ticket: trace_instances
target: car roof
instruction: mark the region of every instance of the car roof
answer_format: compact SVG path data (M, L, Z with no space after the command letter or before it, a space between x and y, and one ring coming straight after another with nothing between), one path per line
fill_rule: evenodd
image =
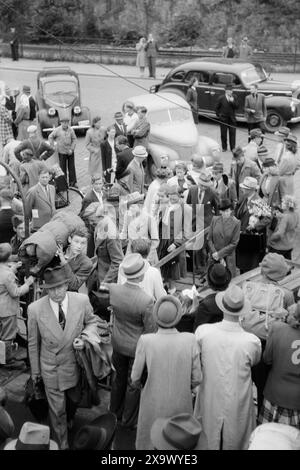
M190 71L188 70L199 71L204 71L208 70L212 71L225 72L232 71L236 73L240 72L246 69L255 67L257 64L250 62L245 62L244 60L230 59L211 57L207 57L205 58L200 58L196 60L184 63L171 70L172 74L178 70L183 70Z
M48 78L53 77L51 76L55 77L58 75L64 75L65 77L69 77L71 76L77 79L78 79L78 77L77 73L67 66L63 67L49 67L43 68L43 70L38 73L37 80L47 77Z
M181 97L174 93L163 92L159 92L154 94L152 93L141 95L135 96L128 99L128 100L133 102L135 106L145 106L148 111L155 111L163 109L183 107L186 109L191 110L189 105L184 98Z
M42 83L49 82L55 82L59 81L59 82L63 81L68 82L76 82L77 84L77 78L73 76L57 74L58 75L56 75L41 77L40 80Z

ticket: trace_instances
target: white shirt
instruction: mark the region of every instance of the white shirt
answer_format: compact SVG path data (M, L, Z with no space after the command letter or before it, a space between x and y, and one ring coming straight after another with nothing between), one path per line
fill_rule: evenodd
M127 113L125 115L123 121L126 126L127 133L130 133L136 126L139 120L138 114L134 112L131 116Z
M100 193L96 192L93 188L93 191L97 198L99 202L103 203L102 194L103 193Z
M55 302L49 298L49 302L52 309L54 313L57 320L59 319L59 304L56 302ZM65 316L65 318L67 318L68 308L68 296L67 293L64 299L61 304L62 304L62 308L64 312Z

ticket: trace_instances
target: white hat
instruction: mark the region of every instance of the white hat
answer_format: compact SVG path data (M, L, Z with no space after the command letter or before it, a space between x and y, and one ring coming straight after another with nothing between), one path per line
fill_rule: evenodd
M225 313L236 316L240 316L241 314L249 312L251 308L250 302L246 299L244 294L242 290L238 285L232 284L224 291L217 293L215 299L216 303L220 310L221 310Z
M134 156L144 158L148 156L148 152L147 152L145 147L141 145L134 147L134 150L133 148L132 153Z
M243 180L243 182L238 185L241 187L241 188L254 190L258 189L258 184L256 179L252 177L248 176Z
M300 432L297 428L284 424L280 423L270 422L258 426L252 433L250 437L249 447L248 450L300 450Z
M38 130L36 125L31 125L27 128L27 132L29 133L33 133L37 131Z
M50 430L49 426L42 425L35 423L29 422L25 422L22 427L19 435L18 439L12 440L5 445L4 450L59 450L58 445L52 440L50 440Z

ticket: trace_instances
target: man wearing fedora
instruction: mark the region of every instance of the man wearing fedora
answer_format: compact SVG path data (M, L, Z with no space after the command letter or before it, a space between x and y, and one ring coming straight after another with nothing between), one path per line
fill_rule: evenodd
M145 172L143 164L143 161L147 158L148 154L145 147L141 145L137 145L132 151L133 157L134 157L127 167L130 172L132 176L133 183L132 192L137 192L140 194L145 194Z
M147 268L146 260L138 253L133 253L128 255L124 258L120 272L126 279L125 284L121 285L112 283L107 285L110 295L110 302L113 312L113 322L112 341L113 351L112 360L115 371L115 376L113 380L111 393L110 410L117 415L118 420L128 427L132 427L136 425L138 412L140 392L131 386L130 376L132 367L134 360L136 347L138 340L142 334L151 333L156 329L152 313L154 305L153 298L146 294L139 284L143 279Z
M93 313L92 308L86 295L68 291L68 279L65 267L47 268L44 273L44 285L47 295L32 303L28 307L28 348L32 379L35 381L38 377L42 377L49 406L50 423L56 440L59 445L60 449L68 449L68 432L67 421L73 418L80 395L78 387L79 377L79 368L76 362L75 349L83 349L84 345L81 335L90 332L97 336L98 319Z
M235 111L238 107L238 103L237 96L232 92L233 86L228 84L225 88L225 94L220 96L217 103L216 108L216 114L220 122L220 127L222 148L223 152L227 151L227 131L229 134L229 140L231 152L235 148L236 136L236 124Z
M116 132L115 138L117 138L119 136L126 136L126 127L123 121L123 114L119 111L114 114L114 118L115 120L114 125Z
M231 164L230 172L230 176L233 180L235 182L238 201L240 197L240 183L242 183L246 177L250 177L254 178L259 182L261 174L255 162L245 157L243 149L239 146L237 146L232 153L233 156Z
M237 203L237 197L235 183L224 171L224 166L222 162L215 162L212 168L213 180L213 188L217 193L220 200L225 198L229 198L234 208Z
M257 153L258 149L263 142L263 136L262 132L260 128L254 128L256 129L251 129L251 130L249 134L249 140L248 144L244 147L243 148L244 154L246 158L251 160L254 161L257 159Z
M213 324L205 324L198 327L195 333L200 349L201 364L203 371L203 381L200 385L196 399L194 414L196 418L202 417L203 428L208 440L208 449L213 450L244 450L248 448L249 438L256 425L255 411L252 390L251 367L260 361L261 349L260 340L254 335L243 330L239 323L240 316L250 311L251 307L250 303L245 297L241 288L236 285L232 284L223 292L219 292L216 296L216 303L223 312L224 318L221 322Z

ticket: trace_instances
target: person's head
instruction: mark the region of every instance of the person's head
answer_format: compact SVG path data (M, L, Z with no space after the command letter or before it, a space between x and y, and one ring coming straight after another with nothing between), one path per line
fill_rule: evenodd
M205 164L204 160L201 156L197 154L193 154L191 158L191 161L193 166L193 170L196 171L200 172L204 170L205 166Z
M178 204L181 198L180 196L179 187L176 185L169 185L168 190L168 195L170 203L170 204L175 205L173 204Z
M184 180L184 178L187 172L187 167L185 163L183 162L177 162L175 166L175 173L179 181L180 180Z
M99 173L95 173L91 178L92 187L95 191L99 193L102 191L103 185L103 179L101 174Z
M144 258L138 253L131 253L126 255L123 261L120 266L120 271L123 276L126 277L127 281L135 283L138 283L142 282L145 273L148 267L146 263Z
M148 41L153 41L154 39L152 34L150 33L148 36Z
M84 227L78 227L73 230L68 238L69 246L71 254L75 255L75 256L80 254L85 253L86 247L87 247L88 235L88 230Z
M227 218L230 217L232 211L233 205L232 207L232 203L229 199L225 198L227 199L223 198L225 199L221 199L219 207L220 213L223 218Z
M300 301L298 301L298 302L288 307L288 312L287 323L291 326L296 329L300 329Z
M16 30L15 27L11 27L10 29L11 33L15 33Z
M286 136L285 143L286 150L288 150L295 154L297 153L297 138L295 135L291 134L289 134L287 138Z
M147 113L147 108L144 106L141 106L137 107L137 113L140 120L144 119Z
M248 37L246 36L245 35L242 39L242 43L246 45L248 44Z
M174 328L178 324L182 317L183 312L182 310L182 306L178 298L171 295L164 295L158 299L154 307L153 314L154 319L158 327L165 329Z
M101 117L97 116L93 118L92 123L92 127L98 130L99 128L100 130L101 124Z
M162 182L167 181L167 180L169 177L169 172L168 168L156 168L155 173L155 178Z
M245 197L249 197L256 192L258 188L258 184L256 179L252 177L246 176L243 181L239 186L242 191L242 192Z
M6 263L8 260L12 253L12 249L9 243L0 243L0 263Z
M222 264L220 263L213 263L208 267L207 276L207 280L209 287L215 291L224 291L228 286L231 280L232 276L230 270Z
M141 37L139 42L142 44L145 44L146 42L146 38L145 37Z
M146 260L150 252L151 244L151 240L144 238L136 238L138 239L133 239L131 243L131 249L132 253L137 253L141 255Z
M120 135L116 137L115 142L116 148L121 151L128 147L129 145L127 137L123 135Z
M238 146L233 149L232 153L234 161L239 165L241 165L244 163L245 159L244 153L243 149L239 146Z
M37 126L34 125L30 125L27 129L27 131L28 135L31 140L36 140L38 137L38 130Z
M268 253L263 259L261 263L261 273L268 279L272 281L279 281L283 279L287 275L289 271L289 267L284 257L276 253Z
M233 94L233 89L232 85L228 84L227 84L225 88L225 93L226 97L231 98Z
M277 166L275 160L271 157L266 157L262 165L263 167L263 171L264 173L269 175L273 175L277 173Z
M135 111L135 109L134 104L135 103L128 101L124 103L124 112L127 113L130 117Z
M60 303L63 301L67 293L69 280L64 266L58 266L54 268L46 268L43 275L44 281L43 287L45 288L50 299L55 302Z
M25 227L24 218L21 216L16 215L12 217L13 228L19 240L24 240L25 238Z
M33 153L33 151L29 148L27 149L25 149L22 154L23 156L23 161L28 162L32 160L34 156Z
M277 137L280 142L286 141L284 140L289 136L290 130L288 127L281 127L273 134Z
M168 193L169 187L170 186L166 183L162 183L164 184L161 184L157 192L157 196L160 204L167 204L169 201Z
M67 117L63 117L63 119L62 117L60 121L61 123L62 129L64 130L68 129L70 121L71 120Z
M49 184L50 178L50 174L48 169L44 168L42 168L39 172L39 183L43 186L47 186Z
M24 94L27 94L25 95L29 96L31 92L31 90L30 86L26 85L24 85L22 90Z
M229 37L227 40L227 42L228 46L232 46L233 45L233 41L232 37Z
M119 111L115 113L114 116L115 121L119 124L123 124L123 114Z
M11 206L13 199L13 194L10 189L4 188L0 190L0 202L1 206L5 205L7 206Z
M289 195L285 195L282 199L282 203L281 206L283 211L286 212L292 212L296 211L297 207L296 198L293 196Z
M250 129L250 134L249 136L251 141L254 141L257 145L261 145L262 140L262 136L263 136L262 132L260 128L256 128L251 130Z
M224 167L222 162L215 162L212 168L212 173L213 177L216 181L220 181L224 172Z
M258 88L257 84L251 84L250 87L250 93L254 95L257 94L258 90Z
M223 313L225 320L232 322L239 322L239 319L242 314L249 313L251 309L251 305L249 301L245 297L243 290L239 286L235 284L229 284L228 288L224 291L217 293L215 299L216 303L219 308Z
M198 83L198 78L195 76L193 76L190 81L189 83L189 87L195 86L194 87L198 86L199 82Z
M212 174L208 171L204 171L200 173L198 181L198 185L201 191L205 191L208 187L211 187L211 180Z
M108 139L113 140L114 140L114 139L116 135L116 130L114 125L112 125L106 128L108 129L106 130Z
M141 163L146 157L147 159L148 153L145 147L141 145L139 145L133 148L132 153L134 157L137 161Z

